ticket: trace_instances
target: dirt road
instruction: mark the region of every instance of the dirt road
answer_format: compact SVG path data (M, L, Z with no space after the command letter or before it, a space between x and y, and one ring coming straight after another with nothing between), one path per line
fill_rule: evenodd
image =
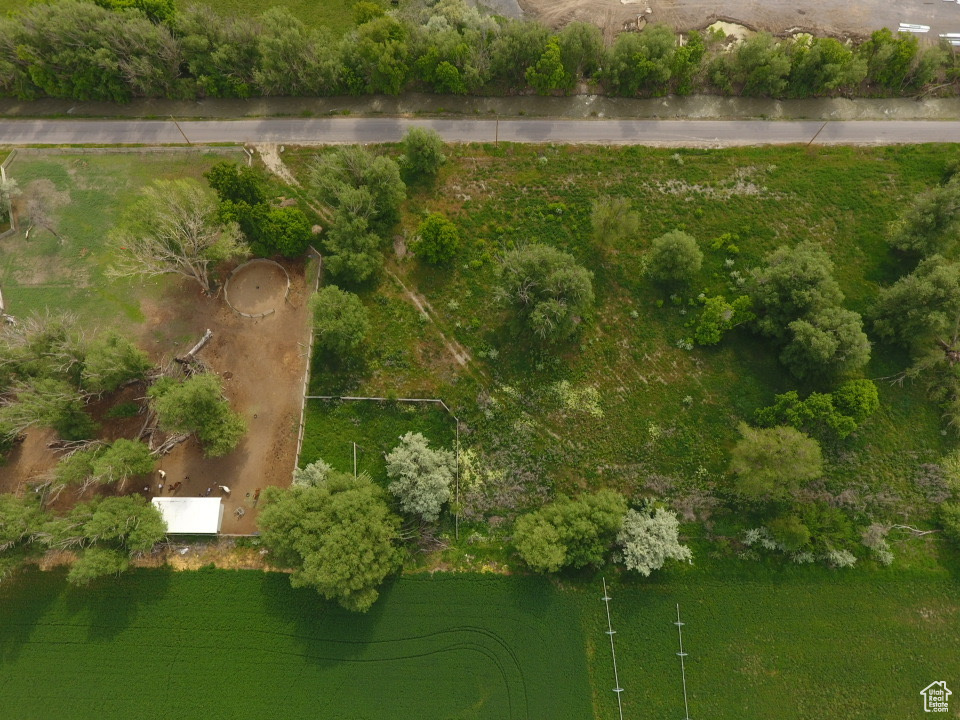
M702 28L718 19L732 20L754 28L779 33L803 30L842 36L864 36L881 27L897 28L900 22L932 26L930 32L918 37L936 42L938 33L960 32L960 4L938 0L901 0L895 3L884 0L718 0L711 2L689 0L518 0L526 16L538 18L555 28L575 20L594 23L606 30L609 37L619 32L625 22L634 20L648 8L652 11L647 17L650 22L663 23L682 30Z

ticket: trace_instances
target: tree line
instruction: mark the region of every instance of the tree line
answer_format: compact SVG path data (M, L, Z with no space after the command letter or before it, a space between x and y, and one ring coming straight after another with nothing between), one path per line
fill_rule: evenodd
M176 10L171 0L60 0L34 4L0 18L0 95L28 99L46 97L123 102L142 97L175 99L397 93L410 89L445 94L487 94L591 92L630 97L700 92L759 97L804 97L830 95L908 96L933 83L955 90L960 74L960 59L950 45L921 46L914 35L895 35L885 28L858 43L805 35L780 39L761 31L740 42L713 31L678 34L662 24L620 34L609 47L597 27L576 21L555 32L536 22L512 20L483 13L460 0L420 3L389 11L377 2L359 2L355 8L356 29L338 39L326 29L307 26L283 8L272 8L257 17L222 15L205 5Z

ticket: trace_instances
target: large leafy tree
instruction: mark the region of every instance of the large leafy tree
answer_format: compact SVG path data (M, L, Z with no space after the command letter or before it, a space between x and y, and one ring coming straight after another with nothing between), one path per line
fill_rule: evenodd
M778 338L784 337L791 322L841 303L843 299L839 286L832 274L833 263L821 246L812 242L803 242L794 247L780 247L766 256L764 264L751 270L748 291L753 301L753 309L757 316L757 326L761 333Z
M428 180L434 178L446 160L444 153L444 144L440 135L432 129L417 127L411 127L405 134L402 142L403 158L403 167L409 177L421 180Z
M310 301L318 347L342 357L349 356L359 348L368 332L370 325L367 311L356 294L342 290L335 285L327 285L312 296Z
M217 202L195 180L182 179L178 180L158 180L144 189L137 200L124 212L112 236L117 259L111 270L113 275L122 277L176 274L196 282L207 295L213 290L212 270L220 263L242 254L244 250L238 227L232 223L224 224L219 220Z
M29 542L36 536L40 534L49 518L47 513L41 508L38 496L32 493L22 497L10 493L0 494L0 553L7 551L15 547Z
M576 331L584 315L590 311L594 302L592 273L578 264L572 255L543 244L532 244L509 252L502 259L498 281L498 297L513 310L521 329L530 332L544 341L552 342L566 339Z
M455 473L455 459L452 451L430 448L427 440L422 434L409 432L400 438L401 443L386 455L387 474L390 479L389 491L398 499L402 511L416 516L426 522L434 522L439 518L442 506L450 500Z
M892 225L890 231L890 244L896 249L915 253L923 257L938 254L945 255L954 249L960 234L960 177L955 176L944 185L923 192L912 201Z
M173 432L194 434L203 447L207 455L213 457L225 455L237 446L246 430L245 422L239 414L231 410L229 403L224 396L220 377L210 373L198 374L179 382L171 378L161 378L147 392L152 399L161 428Z
M795 320L788 325L789 339L781 354L781 361L798 378L824 376L828 377L856 371L865 366L869 360L871 345L862 328L862 319L858 313L839 307L827 307L803 319Z
M461 241L459 231L456 225L442 214L438 213L430 213L418 227L416 241L412 244L412 248L416 255L429 263L436 265L446 263L453 259L460 247Z
M679 542L679 524L676 515L661 508L657 508L652 511L629 510L624 518L622 527L616 539L616 543L620 548L619 558L628 570L634 570L645 576L649 576L652 571L660 569L668 559L691 562L692 554L690 549Z
M630 96L642 91L661 95L667 93L673 72L673 63L677 45L673 31L665 25L649 26L639 33L621 33L617 38L612 49L605 73L607 80L614 92L621 95Z
M540 94L546 95L555 90L561 89L569 85L570 79L565 70L562 60L559 39L554 35L548 41L542 55L532 66L528 67L525 74L527 82Z
M804 483L817 478L822 474L822 455L819 443L794 428L781 426L767 429L756 429L741 423L741 438L732 451L730 468L737 475L737 490L747 498L757 500L784 500Z
M122 384L136 380L143 380L151 368L151 364L146 354L131 341L115 332L111 331L95 338L88 344L81 374L81 381L84 388L95 393L116 391Z
M912 273L901 278L890 287L881 289L874 310L874 329L883 339L896 342L906 347L918 348L932 343L938 338L945 341L953 332L960 313L960 263L951 262L938 255L934 255L922 261Z
M538 510L518 518L514 534L514 544L523 560L533 569L542 572L555 572L564 567L578 568L602 563L622 526L627 510L625 498L615 491L604 489L592 494L585 494L574 500L562 498Z
M384 491L363 475L357 478L332 472L323 483L313 486L294 486L287 490L269 487L263 493L264 504L258 517L261 539L276 562L294 569L291 579L293 587L313 587L325 598L336 601L349 610L364 612L377 600L379 584L399 567L401 554L395 544L401 522L388 508Z

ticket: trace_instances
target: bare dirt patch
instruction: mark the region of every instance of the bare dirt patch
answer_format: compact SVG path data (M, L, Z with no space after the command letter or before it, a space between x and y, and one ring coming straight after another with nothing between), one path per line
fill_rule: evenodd
M222 533L243 534L255 532L255 512L262 489L270 485L288 486L294 468L301 401L301 383L306 364L307 314L307 291L302 264L287 265L291 283L289 295L270 316L254 319L235 314L221 298L206 298L189 286L144 307L147 318L141 338L151 340L156 352L170 355L188 347L208 328L214 332L213 338L199 354L204 363L223 378L226 395L234 409L243 415L249 430L236 450L222 458L207 458L193 438L177 446L158 464L167 474L167 485L182 482L178 496L221 495L225 506ZM220 490L220 485L230 488L230 493Z
M224 288L224 296L232 308L243 314L252 315L263 315L274 312L285 302L289 288L289 279L283 267L271 261L263 260L255 260L237 268L231 275Z

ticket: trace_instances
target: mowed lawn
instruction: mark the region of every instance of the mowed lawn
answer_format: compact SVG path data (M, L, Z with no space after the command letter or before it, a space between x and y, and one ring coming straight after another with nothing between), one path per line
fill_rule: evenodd
M485 720L583 720L591 715L587 667L577 603L544 579L489 576L420 575L404 578L383 590L381 599L367 615L351 614L321 600L312 590L292 591L287 575L244 571L173 572L143 569L86 589L69 589L60 574L27 573L0 586L0 717L22 720L127 719L232 720L275 718L315 718L329 720L439 720L449 718Z
M108 236L124 207L134 200L138 192L153 180L191 177L202 181L202 173L219 160L237 160L242 152L222 148L199 152L179 151L150 152L118 151L100 154L82 153L38 154L20 151L8 168L8 175L16 180L25 196L35 192L42 200L41 207L59 238L41 226L35 226L27 239L23 232L29 224L21 222L21 232L0 242L0 282L8 312L19 316L51 310L75 312L81 319L101 325L127 328L144 321L141 299L160 296L165 280L119 280L108 277L106 271L113 258Z

